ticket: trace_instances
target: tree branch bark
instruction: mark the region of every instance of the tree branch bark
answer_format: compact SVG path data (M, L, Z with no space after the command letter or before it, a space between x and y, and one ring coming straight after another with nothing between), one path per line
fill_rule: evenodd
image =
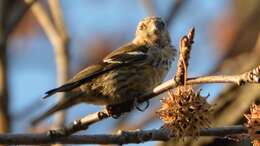
M246 83L260 83L260 65L257 66L257 67L250 71L237 75L230 75L224 76L226 75L212 76L205 76L190 78L188 78L186 83L187 85L202 84L224 83L229 83L233 84L242 85ZM142 102L150 99L170 89L177 87L177 84L174 78L165 82L153 89L153 92L138 98L140 102Z
M74 135L67 137L52 138L45 134L0 134L0 144L18 145L23 144L23 145L50 144L56 143L67 144L120 144L139 143L143 143L149 141L166 141L170 139L175 137L174 136L170 136L165 130L161 129L155 129L153 130L147 130L125 131L121 131L116 134L112 134L86 135ZM202 129L200 132L200 136L211 136L224 137L232 135L247 134L247 128L242 125L236 125L238 126L233 126L213 128Z

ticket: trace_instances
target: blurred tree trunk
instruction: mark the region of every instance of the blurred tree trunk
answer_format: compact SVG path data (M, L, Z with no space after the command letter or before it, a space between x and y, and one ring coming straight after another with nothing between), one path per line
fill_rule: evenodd
M8 94L7 83L7 66L6 49L6 39L4 35L3 37L1 33L0 44L0 133L10 132L10 119L8 106L9 104Z
M35 0L28 4L27 5L21 1L17 0L0 0L0 133L3 133L10 132L11 126L11 117L9 111L9 105L8 84L8 77L7 70L8 72L7 53L7 40L9 35L16 26L22 17L32 4Z
M6 42L7 40L5 30L5 19L7 12L7 1L3 0L1 0L0 3L0 133L5 133L10 131L10 118L8 106L9 104L8 94L7 81L7 66L6 47L7 43Z

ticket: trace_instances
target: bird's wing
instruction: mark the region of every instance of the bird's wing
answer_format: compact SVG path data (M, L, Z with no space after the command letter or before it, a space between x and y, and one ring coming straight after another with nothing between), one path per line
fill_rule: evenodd
M132 44L128 44L112 52L106 56L103 60L103 62L113 64L122 64L137 61L139 61L146 58L147 57L148 47L144 45L139 46L139 45Z
M93 65L85 69L77 74L70 80L65 84L57 88L50 90L45 93L47 95L42 98L46 98L58 92L64 92L69 91L91 80L96 77L114 69L117 68L133 63L142 61L146 59L147 55L148 48L145 46L139 46L132 44L128 44L112 52L108 55L105 58L102 63L95 65Z

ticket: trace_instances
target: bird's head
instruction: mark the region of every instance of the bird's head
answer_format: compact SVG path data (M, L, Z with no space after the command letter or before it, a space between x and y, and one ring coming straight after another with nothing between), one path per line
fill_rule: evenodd
M170 39L168 31L166 25L160 17L156 17L152 16L154 17L147 17L140 21L137 27L135 40L133 41L138 43L140 42L143 42L151 44L166 45L170 43Z

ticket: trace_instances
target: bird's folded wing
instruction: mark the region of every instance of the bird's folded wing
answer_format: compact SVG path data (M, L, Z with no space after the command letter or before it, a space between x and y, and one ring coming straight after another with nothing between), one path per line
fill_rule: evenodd
M128 44L112 52L104 58L103 62L107 63L116 64L123 64L131 62L139 61L146 58L147 56L148 49L145 45L141 46L133 44Z
M103 62L97 65L93 65L85 69L77 74L70 80L65 84L57 88L47 91L45 96L42 98L46 98L58 92L64 92L69 91L91 80L96 77L114 69L131 64L131 63L140 62L144 61L147 57L147 54L148 48L144 46L140 46L134 45L129 44L120 48L115 51L110 53L103 61Z

